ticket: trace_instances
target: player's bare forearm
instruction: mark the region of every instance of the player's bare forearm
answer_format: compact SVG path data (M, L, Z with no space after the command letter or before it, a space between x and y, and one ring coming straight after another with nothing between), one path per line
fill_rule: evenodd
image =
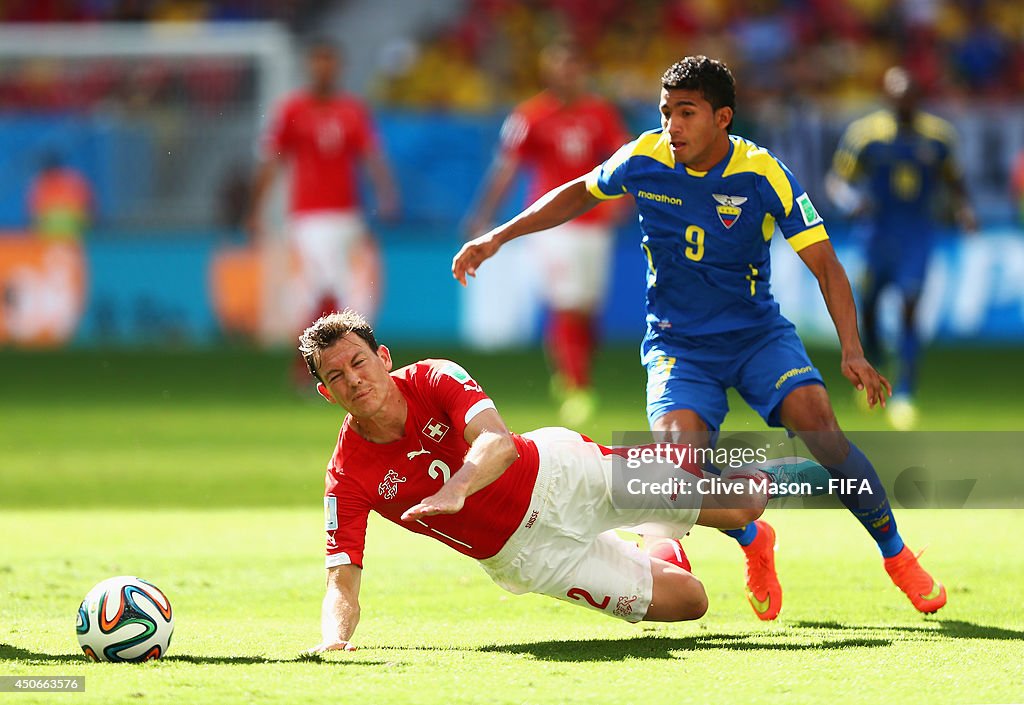
M476 270L482 262L494 255L503 244L518 237L548 229L567 222L593 208L600 201L587 190L584 177L580 177L547 193L514 218L465 244L453 259L452 269L453 277L465 286L467 276L476 276Z
M495 229L502 243L520 236L548 229L567 222L581 215L597 205L600 201L590 193L586 186L585 177L580 177L550 191L536 201L524 211L503 225Z
M511 435L497 411L489 408L476 416L466 429L467 440L471 443L461 467L444 484L439 491L410 508L402 516L403 521L414 521L423 517L439 514L453 514L461 510L466 498L494 482L520 456Z
M878 373L865 358L857 324L857 312L849 280L830 243L826 240L809 246L800 251L799 255L818 280L820 289L840 341L842 354L842 372L858 390L865 390L870 407L879 402L884 406L886 396L891 396L891 386L886 378Z
M343 565L330 568L328 572L326 592L322 603L321 626L321 642L306 653L313 654L331 650L355 650L350 642L359 621L360 613L358 598L361 576L361 569L353 565Z

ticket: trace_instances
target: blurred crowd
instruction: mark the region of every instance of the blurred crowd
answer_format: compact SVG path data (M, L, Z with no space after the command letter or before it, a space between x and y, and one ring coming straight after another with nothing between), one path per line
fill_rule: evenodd
M542 82L535 56L555 36L574 36L587 53L597 89L624 106L649 101L651 86L666 66L685 54L702 53L725 59L737 76L743 102L815 96L841 108L858 106L876 97L882 71L898 62L908 67L929 98L1011 99L1024 93L1024 6L1017 0L634 0L467 0L465 10L432 37L400 37L379 48L371 98L379 104L407 109L476 112L498 111L540 90ZM41 109L91 107L105 96L156 101L175 98L217 105L238 100L247 85L243 67L218 59L199 65L169 67L158 62L138 68L129 85L109 85L115 78L100 65L81 66L73 77L40 61L4 65L0 80L0 98L4 105ZM329 5L315 0L0 0L0 24L27 22L139 22L281 20L299 36L310 32L312 20Z
M378 101L409 108L484 111L522 99L541 87L535 55L554 34L573 35L587 51L599 89L621 104L650 99L651 85L669 64L686 54L702 53L725 59L737 75L745 101L807 95L856 104L876 97L882 72L897 62L907 66L929 97L982 97L999 101L1020 95L1024 87L1024 9L1019 0L647 0L471 0L465 13L436 37L414 40L385 50L377 86Z
M238 58L208 56L195 59L177 60L151 58L140 61L127 73L116 61L93 58L70 61L47 57L7 58L0 61L0 107L32 111L90 111L98 109L145 107L186 104L191 108L217 110L253 97L253 80L250 66ZM0 0L0 23L16 29L19 23L70 23L87 25L114 22L135 23L206 22L272 20L283 22L297 32L303 31L314 0Z
M308 0L0 0L0 23L19 22L110 22L219 21L259 20L275 19L289 21L302 14L312 2Z

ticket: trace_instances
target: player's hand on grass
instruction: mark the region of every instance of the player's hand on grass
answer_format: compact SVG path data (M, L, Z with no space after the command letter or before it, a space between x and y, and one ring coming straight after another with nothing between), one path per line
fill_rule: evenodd
M347 641L337 641L339 642L322 643L301 652L299 656L307 658L316 657L328 651L354 651L358 648Z
M481 263L492 256L498 251L500 244L490 232L464 244L460 250L453 259L452 266L453 277L465 287L467 283L467 276L475 277L477 269Z
M869 408L873 408L877 404L885 407L887 398L892 396L892 388L889 380L879 373L867 360L863 355L844 357L841 368L843 375L853 384L858 391L865 391Z

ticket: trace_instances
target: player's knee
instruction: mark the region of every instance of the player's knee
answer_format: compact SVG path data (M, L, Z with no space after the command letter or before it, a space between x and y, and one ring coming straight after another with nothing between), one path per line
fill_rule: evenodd
M753 495L748 506L741 507L737 509L737 528L743 527L750 523L755 521L760 518L763 513L767 501L767 497L763 495Z
M708 608L708 598L704 587L700 580L688 572L666 564L660 569L656 568L653 576L654 580L651 603L644 618L647 621L672 622L695 620L703 616Z
M728 529L741 528L758 519L763 513L769 499L763 488L759 491L757 485L752 482L747 482L745 492L732 495L727 500L729 505L723 512L723 520L727 525L718 528Z
M706 592L702 583L697 578L692 578L693 583L687 591L685 596L678 606L678 612L675 621L687 621L699 619L705 615L708 609L709 604Z
M754 495L749 497L746 504L729 509L727 515L728 526L721 528L730 529L736 529L741 528L758 519L763 513L766 501L766 498L762 495Z

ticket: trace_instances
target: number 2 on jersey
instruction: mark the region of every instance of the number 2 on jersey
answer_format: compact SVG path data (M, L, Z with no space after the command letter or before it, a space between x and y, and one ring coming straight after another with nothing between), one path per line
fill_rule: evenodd
M701 261L704 255L704 249L705 231L697 225L689 225L684 234L684 238L689 245L684 251L685 256L692 261Z
M431 479L437 479L440 474L442 476L445 483L450 479L451 473L449 466L441 460L437 460L435 459L428 468L428 473Z

